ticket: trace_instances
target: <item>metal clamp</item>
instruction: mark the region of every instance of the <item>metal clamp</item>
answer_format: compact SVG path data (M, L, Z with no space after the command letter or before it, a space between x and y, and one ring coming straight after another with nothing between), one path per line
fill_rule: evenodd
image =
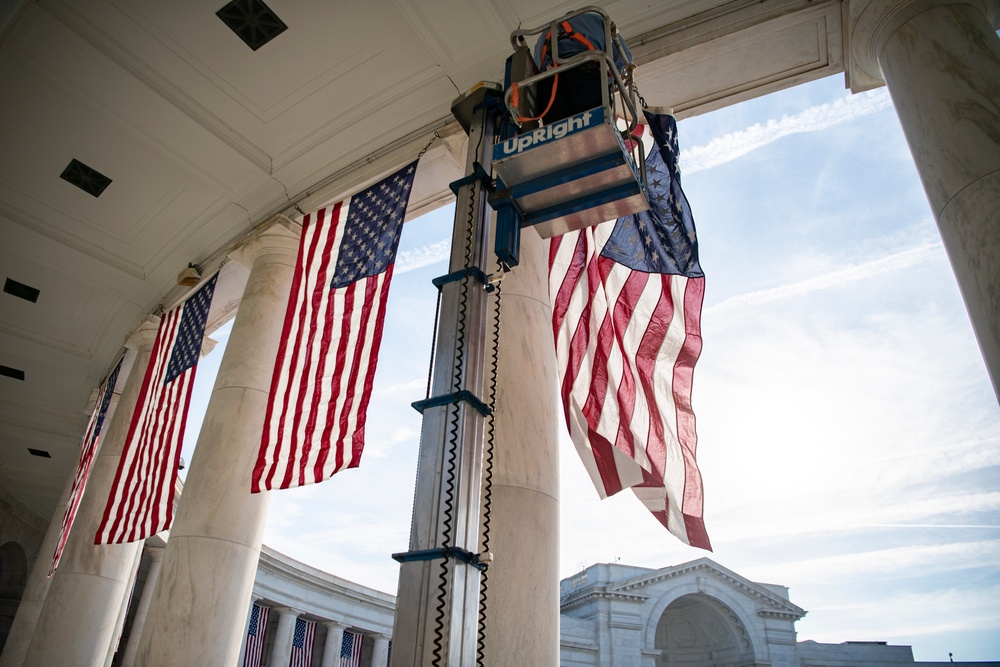
M481 560L479 555L459 547L442 547L444 548L429 549L406 552L394 553L391 557L398 562L402 563L432 560L440 558L459 560L481 571L486 569L488 563L492 561L492 554L488 554L486 559Z
M410 403L412 407L422 414L426 408L454 404L460 401L464 401L481 413L485 417L492 415L492 410L469 390L461 390L454 393L431 397Z

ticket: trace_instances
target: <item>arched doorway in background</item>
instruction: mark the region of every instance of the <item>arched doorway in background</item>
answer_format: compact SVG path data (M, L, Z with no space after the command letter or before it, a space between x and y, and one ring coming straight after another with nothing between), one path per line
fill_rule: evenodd
M669 605L662 615L656 628L655 648L661 652L656 661L657 667L675 667L679 665L698 665L702 667L733 667L754 664L755 658L751 642L745 627L733 611L719 600L703 594L691 594L680 597Z

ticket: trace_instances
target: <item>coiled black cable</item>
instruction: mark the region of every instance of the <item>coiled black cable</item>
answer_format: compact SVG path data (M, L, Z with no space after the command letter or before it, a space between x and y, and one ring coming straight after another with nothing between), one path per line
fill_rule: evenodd
M458 404L453 404L451 408L446 470L446 484L442 504L443 527L442 532L442 547L451 545L454 515L456 464L459 442L460 409ZM444 624L447 612L448 594L448 575L449 563L448 559L440 560L439 579L434 632L433 665L440 666L443 656ZM452 391L460 391L465 359L466 318L468 307L468 278L461 281L456 339L456 352ZM478 182L472 181L468 202L465 247L465 268L471 267L472 263L473 242L475 227L475 204Z
M490 414L488 418L484 458L484 483L482 521L482 553L489 553L493 470L495 434L496 396L497 395L500 341L501 283L497 282L495 292L495 300L493 316L493 336L491 350L488 401ZM488 571L489 565L485 564L481 577L478 622L477 649L477 667L485 667L485 637L487 614ZM498 265L498 271L502 271L503 267Z

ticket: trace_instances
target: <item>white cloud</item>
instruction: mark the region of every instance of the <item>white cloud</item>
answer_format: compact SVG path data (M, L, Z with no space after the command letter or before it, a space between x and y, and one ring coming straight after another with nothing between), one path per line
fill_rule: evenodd
M834 102L813 106L797 114L770 120L763 124L758 123L745 129L727 134L711 141L705 145L683 150L680 156L682 174L690 174L732 161L781 138L792 134L817 131L889 108L892 104L886 89L877 89L856 95L848 95Z
M451 241L448 238L416 248L398 252L395 264L394 274L401 274L431 265L448 259Z

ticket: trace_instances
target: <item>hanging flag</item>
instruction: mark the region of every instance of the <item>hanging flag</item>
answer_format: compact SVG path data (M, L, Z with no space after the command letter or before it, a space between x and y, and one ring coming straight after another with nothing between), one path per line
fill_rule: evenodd
M297 618L293 637L290 661L290 667L311 667L313 647L315 637L316 623Z
M267 623L270 609L254 604L251 611L243 667L261 667L263 656Z
M81 443L81 453L64 514L56 547L48 574L50 578L57 568L67 541L95 459L101 442L100 438L106 416L114 391L124 356L118 361L99 389L96 403L90 418Z
M550 290L561 394L567 423L576 448L602 499L628 487L669 531L689 545L712 550L703 520L702 480L695 459L697 438L691 400L692 372L701 350L700 319L705 279L699 264L694 222L680 183L676 121L670 116L645 113L656 146L645 159L651 210L552 239L550 250Z
M216 274L185 302L164 315L160 324L114 481L102 521L95 538L95 544L125 543L143 539L171 527L175 489L186 417L206 323L218 275Z
M345 630L343 634L341 649L340 667L360 667L361 656L362 652L363 635L349 632Z
M299 253L271 384L260 450L252 481L252 491L294 487L321 482L344 468L357 467L362 453L366 416L383 328L386 301L405 212L416 169L416 161L357 195L304 217Z

